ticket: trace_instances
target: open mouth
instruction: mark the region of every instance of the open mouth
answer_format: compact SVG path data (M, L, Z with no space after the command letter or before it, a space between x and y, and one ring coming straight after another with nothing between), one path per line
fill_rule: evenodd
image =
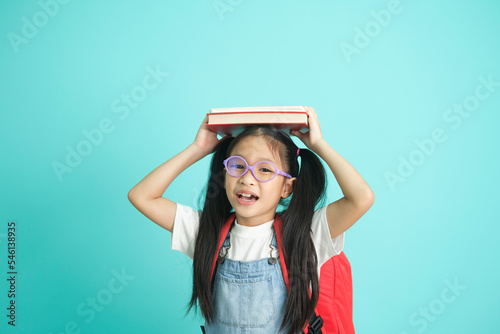
M260 197L250 194L242 193L238 193L237 196L238 202L242 204L252 204L256 202L259 198Z

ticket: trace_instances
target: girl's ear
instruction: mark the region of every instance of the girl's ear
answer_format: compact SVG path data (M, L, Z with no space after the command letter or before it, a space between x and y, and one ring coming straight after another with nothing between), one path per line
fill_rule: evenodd
M295 185L296 179L296 177L292 177L294 178L287 178L284 185L281 197L284 198L285 198L289 197L292 193Z

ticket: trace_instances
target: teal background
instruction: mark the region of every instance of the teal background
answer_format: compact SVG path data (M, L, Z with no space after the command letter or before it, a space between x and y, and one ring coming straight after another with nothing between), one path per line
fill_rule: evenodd
M128 202L127 193L144 176L191 143L208 108L247 106L306 105L316 108L326 141L356 168L376 193L376 203L346 234L344 251L352 265L354 296L354 322L357 333L383 334L444 333L498 333L500 329L500 282L498 236L500 231L498 155L500 110L500 3L496 1L430 1L402 0L387 25L371 32L370 42L349 56L341 48L360 42L359 29L377 29L372 11L388 10L389 1L265 1L261 0L181 1L70 1L64 5L50 0L0 2L1 65L0 70L1 195L0 216L0 333L200 333L201 316L183 316L191 291L191 260L170 248L170 234L142 215ZM165 197L193 207L208 173L208 156L184 172L165 193ZM16 328L7 325L7 223L15 220L17 249ZM86 149L91 152L58 178L53 163L66 164L67 148L75 149L87 140L83 132L98 128L101 122L108 122L108 133ZM496 82L490 89L480 88L480 94L489 93L459 126L442 118L453 105L472 102L481 77ZM168 74L126 114L121 94L138 93L149 68ZM424 155L414 141L423 141L439 128L446 139ZM412 158L419 165L391 186L386 173L398 173L402 160ZM329 201L343 196L330 171ZM23 39L23 25L37 21L37 31L24 29L29 37L16 47L14 34ZM129 278L120 284L113 278L122 271ZM101 301L92 315L90 304L97 295ZM446 281L462 286L453 293ZM213 5L226 6L218 12ZM44 16L42 6L52 13Z

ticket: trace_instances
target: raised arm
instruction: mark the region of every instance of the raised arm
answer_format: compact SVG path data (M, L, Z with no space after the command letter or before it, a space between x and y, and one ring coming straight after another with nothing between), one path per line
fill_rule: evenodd
M353 166L331 147L324 139L322 135L319 122L316 113L312 107L307 107L309 118L309 131L306 133L295 131L290 132L299 138L308 148L312 150L326 162L334 175L342 191L344 196L338 200L329 204L326 210L327 219L330 232L332 238L336 237L349 228L367 212L369 208L373 205L375 198L373 191Z
M177 204L176 203L163 197L162 196L166 190L177 176L183 171L196 162L204 157L208 154L212 153L218 141L216 134L206 127L207 118L206 116L200 127L193 143L176 155L156 168L137 184L128 192L128 199L138 210L155 223L171 232L172 233Z

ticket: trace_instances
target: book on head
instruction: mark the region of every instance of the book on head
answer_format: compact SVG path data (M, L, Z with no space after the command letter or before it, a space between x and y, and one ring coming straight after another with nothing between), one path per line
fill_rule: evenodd
M235 136L242 132L248 126L259 124L273 126L288 133L292 130L300 130L308 128L308 117L306 109L302 106L266 106L262 107L247 107L225 108L211 108L208 114L208 122L207 126L213 131L222 136L226 135Z

